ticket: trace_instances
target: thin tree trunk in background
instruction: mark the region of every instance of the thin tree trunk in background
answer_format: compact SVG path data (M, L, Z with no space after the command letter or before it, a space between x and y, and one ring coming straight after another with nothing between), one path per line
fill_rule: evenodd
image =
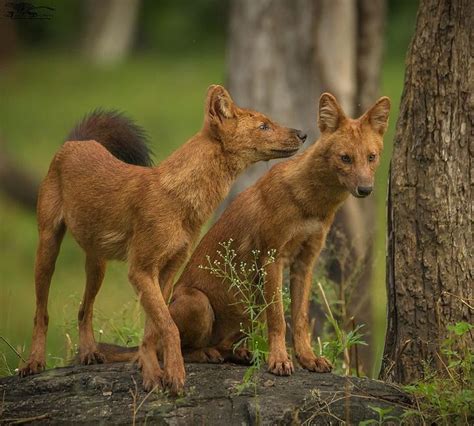
M386 10L386 1L362 0L357 0L357 19L358 23L357 27L358 31L357 44L357 82L356 86L357 92L355 106L355 115L361 115L367 110L379 96L384 42L384 37Z
M85 20L86 24L83 44L84 48L84 52L94 63L101 64L114 64L120 62L126 57L130 50L134 39L139 9L140 7L140 0L87 0L84 4L86 15Z
M265 112L278 121L289 126L310 131L308 141L315 138L316 94L320 92L320 85L318 80L314 78L314 49L315 29L314 25L316 11L315 2L311 0L297 0L293 2L285 0L265 1L240 0L231 2L230 21L230 31L228 43L228 86L233 97L238 104ZM239 192L254 182L270 165L261 163L250 168L248 172L236 182L225 205Z
M0 71L10 64L13 60L18 48L18 36L16 26L16 21L12 19L8 19L1 16L2 11L0 8L0 18L1 22L0 29Z
M349 317L354 317L356 324L366 324L362 332L365 333L364 339L368 346L358 346L358 357L366 374L370 374L373 370L376 351L373 335L374 331L373 307L373 288L383 283L373 283L374 243L377 230L382 224L377 224L376 211L376 199L374 195L365 199L360 200L350 197L336 217L335 229L341 229L346 236L346 241L341 241L338 247L347 247L347 241L351 242L350 262L347 268L354 278L354 282L349 284L353 286L355 290L348 292L353 295L348 302ZM381 74L383 55L385 22L386 16L386 2L382 0L357 0L357 32L356 91L353 112L354 117L364 113L380 95ZM356 352L351 351L352 365L356 365ZM386 190L382 187L375 187L378 193ZM351 328L350 324L346 324L346 328Z
M421 0L419 8L416 30L408 55L404 89L395 139L390 175L387 279L389 310L387 337L381 377L401 383L408 383L423 376L423 361L440 370L440 344L446 337L447 325L460 321L474 322L474 314L472 308L474 276L472 218L472 186L474 182L472 156L474 152L473 123L473 96L472 51L473 41L474 3L469 0ZM473 333L468 337L472 346Z
M235 0L231 3L230 28L228 47L228 85L231 93L238 104L260 110L283 124L301 129L308 133L308 142L312 143L317 138L316 107L319 96L324 91L329 91L337 97L348 115L357 115L375 100L378 92L385 13L385 1L371 2L367 0L269 0L265 1ZM334 262L329 267L332 278L341 283L363 264L363 273L358 276L356 294L350 304L348 316L355 316L356 322L371 325L370 291L372 234L374 219L374 198L364 200L350 199L338 215L334 228L329 237L328 244L337 250L350 244L344 256L345 264ZM220 208L220 213L235 196L269 169L274 162L255 165L237 181L228 198ZM370 364L370 347L361 350L361 356L367 372ZM318 320L316 330L322 330Z

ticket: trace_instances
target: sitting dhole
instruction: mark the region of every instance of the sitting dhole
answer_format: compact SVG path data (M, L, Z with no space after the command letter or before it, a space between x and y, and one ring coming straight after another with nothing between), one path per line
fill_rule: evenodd
M273 301L266 309L269 344L269 371L278 375L290 375L293 371L293 365L288 355L285 343L285 322L281 293L284 266L290 267L291 314L294 350L297 359L302 366L311 371L324 372L332 370L327 360L314 354L309 337L308 309L313 269L337 210L348 196L365 197L371 193L382 148L383 135L387 127L390 103L388 98L382 98L358 120L347 118L333 96L326 93L321 96L319 106L320 139L306 151L292 159L276 165L256 183L238 196L200 242L176 285L169 310L179 330L185 360L192 362L220 362L226 360L248 363L252 356L244 349L234 350L234 346L242 337L241 329L249 321L237 291L230 288L230 281L220 278L199 267L207 264L206 255L215 260L221 243L232 239L237 255L234 261L251 263L252 250L259 249L262 256L272 249L276 249L276 261L267 266L264 292L266 301ZM109 360L133 359L133 351L104 344L104 349L110 353Z
M169 313L165 300L170 291L175 273L185 259L203 224L227 193L233 181L244 168L257 161L290 156L298 150L306 136L299 131L279 126L261 113L237 107L226 90L214 84L208 90L203 128L196 135L157 167L148 167L151 163L142 130L119 114L106 112L93 112L71 132L69 139L56 154L41 186L37 205L39 238L35 269L36 307L31 353L28 362L20 371L21 376L36 373L45 367L45 344L48 321L47 304L50 284L56 260L64 233L68 228L86 254L86 287L79 314L79 356L82 363L87 364L107 361L95 342L92 325L93 304L104 277L107 259L127 260L129 264L129 280L138 294L146 314L145 332L137 357L142 370L144 387L148 390L161 384L175 393L182 391L185 375L178 331ZM157 360L156 347L158 336L163 344L164 375Z

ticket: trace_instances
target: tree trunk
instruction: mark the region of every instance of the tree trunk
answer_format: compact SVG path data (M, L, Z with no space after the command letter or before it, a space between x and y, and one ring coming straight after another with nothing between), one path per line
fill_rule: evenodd
M128 53L133 43L140 4L140 0L103 0L99 1L89 0L84 4L86 12L86 24L84 38L84 53L95 63L104 65L117 63L124 59Z
M241 383L246 367L226 364L219 365L191 364L187 365L186 393L184 397L170 398L159 392L147 394L141 390L141 376L136 369L127 364L106 364L102 365L68 367L51 370L26 378L12 377L0 378L0 423L13 424L41 422L51 424L120 424L213 425L309 424L314 425L330 425L343 418L349 424L357 424L362 420L376 419L379 415L367 405L385 409L392 408L391 415L401 415L411 402L408 396L395 387L373 380L314 373L300 370L290 377L277 377L267 373L260 373L256 386L238 394L236 388Z
M473 94L472 54L474 19L473 2L469 0L422 0L419 8L416 30L408 55L404 89L395 139L391 166L388 215L389 224L388 235L387 278L389 310L387 337L381 376L404 384L423 377L423 360L439 370L440 343L446 338L447 325L461 321L473 323L474 317L472 306L474 281L472 217L472 186L474 182L472 156L474 152L473 123ZM468 337L472 345L473 333Z
M283 124L303 130L308 133L308 144L317 138L316 113L317 100L323 91L329 91L337 97L348 115L358 114L369 106L374 100L378 91L385 12L385 1L354 0L269 0L265 1L235 0L231 3L230 30L228 45L228 85L231 93L238 104L260 110ZM362 266L363 272L357 280L357 291L348 307L347 317L355 316L357 322L371 324L370 292L372 235L366 230L373 229L374 198L364 200L349 199L338 215L334 227L328 239L328 245L333 245L336 249L350 245L344 266L333 261L330 268L332 277L344 288L344 277L350 277L354 269ZM239 192L256 181L274 162L256 164L238 179L226 201L220 206L219 215ZM368 372L371 359L369 346L362 349L361 357ZM344 234L344 239L335 237Z
M314 56L315 22L317 10L315 1L309 0L273 0L260 1L246 0L235 0L231 2L230 23L230 32L228 42L228 87L234 99L238 104L262 111L283 124L308 131L308 140L315 140L316 96L321 90L321 85L313 72L315 60ZM224 207L242 190L250 185L272 165L267 163L260 163L250 168L245 174L238 179L225 203Z

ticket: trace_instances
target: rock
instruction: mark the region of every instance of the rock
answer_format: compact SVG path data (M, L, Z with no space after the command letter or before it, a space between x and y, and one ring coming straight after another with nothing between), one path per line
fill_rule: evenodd
M298 370L291 377L276 377L265 372L260 373L257 387L251 386L240 394L236 393L236 385L240 384L246 368L230 364L187 364L186 396L171 398L161 392L146 393L142 391L140 372L131 364L107 364L109 365L75 366L48 370L40 374L22 379L16 376L0 378L0 423L28 422L56 424L85 423L122 424L140 423L177 425L204 424L208 425L279 424L298 424L306 421L310 424L337 424L341 419L355 425L360 421L378 417L369 405L385 408L393 407L392 415L400 415L410 403L409 397L394 386L366 378L343 377L332 374L321 374Z

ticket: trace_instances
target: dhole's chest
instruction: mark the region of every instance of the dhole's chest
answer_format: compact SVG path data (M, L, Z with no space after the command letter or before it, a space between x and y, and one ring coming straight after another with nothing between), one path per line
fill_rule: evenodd
M281 255L285 258L291 258L294 254L299 248L302 242L306 240L306 239L320 234L323 239L324 231L324 226L323 222L319 219L315 218L311 218L305 220L294 223L291 231L289 234L286 242L281 250Z
M302 238L321 232L323 228L323 222L318 218L309 218L296 222L293 231L292 238L298 237L302 237Z

